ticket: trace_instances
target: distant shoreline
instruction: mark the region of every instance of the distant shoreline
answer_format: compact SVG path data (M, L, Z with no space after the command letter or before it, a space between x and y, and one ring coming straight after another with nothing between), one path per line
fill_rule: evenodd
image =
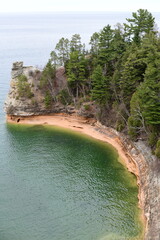
M140 181L139 170L136 161L130 156L128 152L126 152L122 142L121 142L120 138L116 134L113 129L109 128L107 128L102 125L94 119L88 119L74 115L60 114L53 114L55 115L35 116L22 117L14 116L7 116L7 121L8 123L19 124L24 125L22 124L37 125L43 125L56 126L71 130L88 135L89 136L98 140L111 144L117 151L119 156L119 160L123 165L127 167L128 171L133 173L137 178L137 185L139 186L139 192L138 196L139 202L139 207L142 209L141 220L145 230L146 229L147 223L144 213L143 205L144 207L143 201L144 203L143 195L140 191L141 190Z

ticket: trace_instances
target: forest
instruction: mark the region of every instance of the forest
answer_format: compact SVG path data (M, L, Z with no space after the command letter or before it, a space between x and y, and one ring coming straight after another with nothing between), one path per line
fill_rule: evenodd
M61 38L50 55L50 58L43 71L40 81L40 87L45 89L45 99L46 107L50 108L53 102L60 100L65 104L73 104L76 108L83 102L89 103L85 105L89 110L91 102L98 106L99 111L97 117L104 125L115 127L118 131L126 133L135 141L139 139L145 140L152 149L153 153L160 158L160 36L156 26L155 19L149 11L140 8L137 12L133 12L131 18L127 18L124 24L117 24L114 29L110 25L106 25L103 29L98 32L93 33L89 41L90 49L86 49L85 45L81 41L81 36L75 33L70 40L66 38ZM55 71L60 66L64 66L66 74L68 85L67 89L63 90L56 98L52 96L50 89L50 83L55 79Z

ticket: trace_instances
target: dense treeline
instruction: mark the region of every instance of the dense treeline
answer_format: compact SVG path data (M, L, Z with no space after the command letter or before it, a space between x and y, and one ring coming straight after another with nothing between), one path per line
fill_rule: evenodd
M132 13L132 18L126 19L128 23L122 24L117 24L113 30L110 25L105 26L100 32L95 32L90 39L90 50L86 50L84 44L82 44L80 35L76 34L72 36L71 40L61 38L52 52L48 64L46 65L41 83L44 87L45 80L44 76L50 75L49 72L54 72L57 67L62 65L65 66L68 83L68 90L64 93L65 102L70 104L71 100L75 105L80 101L94 101L101 109L99 117L103 123L107 123L115 127L120 131L128 131L128 134L134 139L142 138L147 140L150 145L157 156L160 157L160 66L160 40L159 33L156 31L154 17L146 10L140 9L136 12ZM46 92L47 99L52 99L49 89Z

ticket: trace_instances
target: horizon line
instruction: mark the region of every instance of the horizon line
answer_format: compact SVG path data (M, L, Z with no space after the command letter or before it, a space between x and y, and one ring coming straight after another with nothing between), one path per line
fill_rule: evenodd
M128 13L132 12L130 13L137 11L138 9L137 10L133 11L135 10L130 11L128 10L119 10L121 11L117 10L55 10L49 11L51 10L47 11L48 10L44 11L3 11L1 12L0 10L0 14L17 14L32 13L37 13L35 14L40 13L97 13L95 12L103 13L107 12L110 13L108 12L124 13ZM160 11L151 11L147 10L150 12L155 13L160 13ZM142 8L145 9L147 8Z

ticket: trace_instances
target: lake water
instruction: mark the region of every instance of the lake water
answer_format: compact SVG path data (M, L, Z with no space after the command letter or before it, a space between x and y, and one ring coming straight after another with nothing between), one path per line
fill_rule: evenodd
M78 134L56 128L37 126L17 126L5 124L5 115L3 111L3 105L9 88L10 72L13 61L24 61L24 65L44 66L56 44L61 37L70 37L76 33L80 33L83 41L88 46L89 39L93 32L98 31L108 24L114 25L118 22L124 23L126 17L130 17L131 13L54 13L46 14L0 14L0 21L0 141L0 240L106 240L141 239L136 237L141 233L142 227L138 218L140 213L137 206L138 202L137 197L138 191L135 178L117 161L117 152L108 145ZM159 15L157 12L157 20Z
M5 127L1 143L0 180L0 187L1 191L0 202L0 240L7 240L75 240L116 240L131 239L141 233L142 227L138 218L140 213L137 206L137 194L138 194L135 177L129 173L117 160L117 154L115 150L108 145L79 134L51 127L12 125L9 124Z

